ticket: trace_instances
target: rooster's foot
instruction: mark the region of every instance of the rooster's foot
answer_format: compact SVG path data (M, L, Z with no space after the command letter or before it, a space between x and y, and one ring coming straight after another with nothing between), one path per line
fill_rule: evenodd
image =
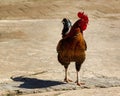
M80 82L76 81L75 84L76 82L78 86L85 85L85 83L84 82Z
M64 81L65 82L69 83L67 82L74 82L72 80L68 79L65 78Z

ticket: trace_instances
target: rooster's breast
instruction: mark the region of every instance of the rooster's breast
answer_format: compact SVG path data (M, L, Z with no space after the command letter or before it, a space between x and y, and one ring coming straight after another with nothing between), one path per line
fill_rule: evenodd
M68 62L73 61L77 61L75 62L80 61L85 59L85 52L84 48L85 50L84 45L83 43L85 42L81 42L83 41L79 38L75 37L76 38L68 38L60 40L59 45L58 43L57 49L59 57L59 60L62 61Z

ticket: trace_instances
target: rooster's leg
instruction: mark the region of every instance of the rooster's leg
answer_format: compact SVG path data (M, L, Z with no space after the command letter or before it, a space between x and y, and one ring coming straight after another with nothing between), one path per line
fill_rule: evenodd
M78 86L86 84L84 83L79 82L79 73L81 66L81 64L76 62L76 67L77 75L77 79L75 83L77 83Z
M63 66L65 67L65 77L64 81L68 83L68 82L72 82L72 80L68 79L68 73L67 75L68 65Z

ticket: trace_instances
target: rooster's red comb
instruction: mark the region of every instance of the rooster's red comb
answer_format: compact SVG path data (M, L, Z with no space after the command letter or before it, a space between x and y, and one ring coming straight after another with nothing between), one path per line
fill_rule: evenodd
M89 20L87 15L84 14L84 12L78 12L78 14L77 14L80 19L83 19L87 24Z

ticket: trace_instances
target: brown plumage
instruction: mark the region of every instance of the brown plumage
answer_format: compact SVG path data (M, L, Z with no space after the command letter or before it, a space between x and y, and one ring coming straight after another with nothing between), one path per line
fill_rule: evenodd
M71 28L70 32L68 29L67 31L69 31L69 33L67 32L66 31L63 37L59 42L57 46L58 57L58 61L65 67L65 77L64 81L67 82L72 81L68 79L67 74L67 70L70 63L71 62L75 62L76 69L77 73L77 78L76 82L78 86L79 85L82 83L79 82L78 73L80 70L81 66L84 61L86 56L85 55L85 51L87 48L87 46L83 36L83 31L86 29L88 21L87 22L88 18L86 21L86 17L85 18L84 20L84 17L80 17L80 19L76 21L72 27L69 26L69 28ZM87 16L83 14L85 13L81 13L79 11L79 13L78 17L81 14L82 14L82 16ZM64 33L63 31L62 33Z

